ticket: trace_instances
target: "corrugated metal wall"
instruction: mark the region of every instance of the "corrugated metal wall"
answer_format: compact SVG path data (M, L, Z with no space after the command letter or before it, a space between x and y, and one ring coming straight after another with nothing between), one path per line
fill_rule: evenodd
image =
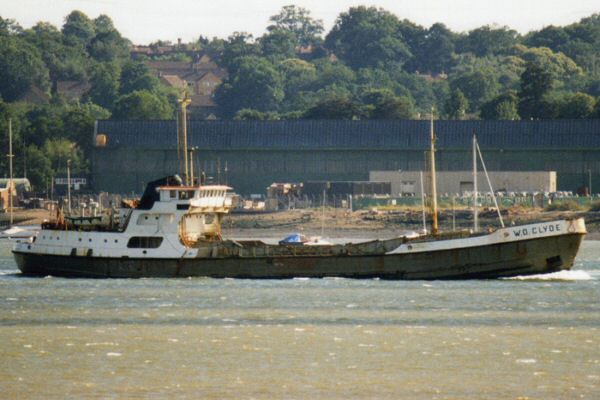
M407 149L426 149L428 145L429 121L383 120L350 121L312 120L295 120L291 121L190 121L188 132L190 145L216 150L233 149L353 149L367 148L382 149L392 148ZM496 148L555 148L559 147L574 148L600 148L600 120L489 121L436 121L435 128L439 148L470 148L472 135L477 134L481 147ZM102 120L98 122L98 133L107 135L107 147L128 146L167 149L176 147L176 121L124 121Z
M270 183L317 180L368 180L369 170L423 170L423 151L428 148L429 121L299 121L190 121L190 146L198 146L199 166L215 179L231 184L241 193L262 193ZM550 121L438 121L435 125L439 151L437 158L439 170L463 170L471 168L471 136L476 133L489 170L558 171L558 190L573 190L588 183L588 170L592 171L593 187L600 189L600 149L600 120L554 120ZM176 126L174 121L98 121L97 133L107 135L106 147L95 148L92 175L94 189L122 193L142 190L146 182L177 171ZM227 178L223 168L227 162ZM221 174L216 170L220 162Z

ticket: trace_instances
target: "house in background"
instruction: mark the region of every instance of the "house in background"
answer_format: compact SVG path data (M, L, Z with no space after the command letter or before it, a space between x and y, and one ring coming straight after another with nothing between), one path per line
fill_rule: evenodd
M193 56L194 61L190 62L182 61L169 61L157 60L145 61L146 65L157 74L163 84L180 90L186 88L190 94L191 103L188 109L190 116L195 119L213 119L216 111L216 104L214 100L215 91L227 76L227 72L216 64L213 60L212 56L207 53L198 53Z

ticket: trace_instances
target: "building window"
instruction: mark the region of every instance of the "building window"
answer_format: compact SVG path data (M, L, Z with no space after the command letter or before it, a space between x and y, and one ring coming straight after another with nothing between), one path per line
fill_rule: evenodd
M138 236L134 236L129 239L127 246L129 248L158 248L161 244L164 238L160 237L152 237Z

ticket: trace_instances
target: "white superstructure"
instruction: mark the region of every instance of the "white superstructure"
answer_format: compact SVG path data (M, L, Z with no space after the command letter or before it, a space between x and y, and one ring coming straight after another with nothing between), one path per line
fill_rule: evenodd
M28 241L17 243L15 250L20 252L53 255L119 258L180 258L195 257L198 250L189 246L198 240L210 240L220 236L220 219L222 215L228 213L232 206L232 199L229 193L230 187L218 185L197 187L185 186L160 186L156 188L157 198L148 209L135 208L119 210L121 224L112 229L107 229L103 226L92 230L80 230L75 226L66 225L63 229L44 228Z

